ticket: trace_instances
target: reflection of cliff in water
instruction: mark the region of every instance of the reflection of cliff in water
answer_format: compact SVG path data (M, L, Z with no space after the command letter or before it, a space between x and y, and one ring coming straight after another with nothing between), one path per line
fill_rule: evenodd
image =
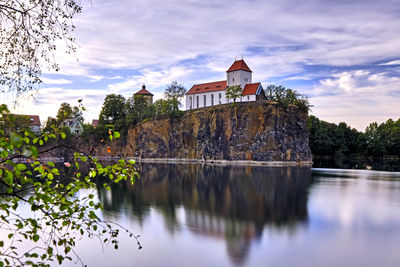
M185 164L143 164L141 168L141 178L133 187L128 185L115 185L111 192L100 191L99 195L106 211L122 211L130 213L142 222L152 206L163 214L166 227L171 234L179 228L180 224L186 224L192 233L225 239L227 243L227 250L233 262L240 264L246 259L251 241L261 238L263 229L266 225L285 229L294 230L297 224L307 220L307 192L311 178L311 172L310 168L288 167L284 168L266 167L225 167L205 165ZM185 213L185 221L179 221L176 215L177 209L183 206Z

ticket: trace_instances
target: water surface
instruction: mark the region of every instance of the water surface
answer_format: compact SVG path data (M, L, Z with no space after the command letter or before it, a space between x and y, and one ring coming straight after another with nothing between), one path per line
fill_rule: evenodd
M115 185L111 191L99 190L98 196L105 208L102 216L106 219L115 221L141 235L140 239L143 249L138 251L135 240L121 233L121 242L118 250L108 247L102 247L98 240L80 240L77 249L82 259L89 266L316 266L400 266L400 173L354 170L313 169L296 167L224 167L189 164L146 164L141 166L142 178L133 187L126 184Z

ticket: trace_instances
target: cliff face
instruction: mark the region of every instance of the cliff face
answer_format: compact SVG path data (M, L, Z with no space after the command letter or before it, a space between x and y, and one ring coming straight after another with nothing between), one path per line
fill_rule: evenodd
M185 112L183 116L175 118L156 119L143 122L133 127L128 131L126 145L112 148L112 154L127 157L152 158L169 158L211 160L243 160L266 161L279 161L306 162L312 159L308 141L308 135L306 122L307 114L301 111L295 106L290 106L286 109L278 105L265 102L257 103L239 103L235 106L228 104ZM106 155L104 147L95 153L101 155Z

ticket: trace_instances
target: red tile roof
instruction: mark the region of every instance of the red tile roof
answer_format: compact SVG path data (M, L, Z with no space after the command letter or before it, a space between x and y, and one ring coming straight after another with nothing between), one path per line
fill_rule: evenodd
M192 87L186 94L193 94L210 92L217 91L225 90L227 86L227 81L225 80L226 81L221 81L206 83L194 85Z
M149 92L149 91L145 89L141 89L141 90L135 93L134 95L149 95L153 96L153 94Z
M242 93L243 97L245 95L252 95L256 94L257 90L260 85L260 83L254 83L250 84L246 84L245 88L244 88Z
M243 59L241 60L239 60L235 61L227 71L228 72L236 71L238 70L242 70L250 72L252 72L248 66Z

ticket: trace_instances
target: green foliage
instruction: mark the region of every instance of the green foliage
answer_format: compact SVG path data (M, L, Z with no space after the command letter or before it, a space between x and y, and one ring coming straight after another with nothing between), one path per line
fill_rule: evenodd
M121 95L109 94L111 95L107 95L103 103L103 104L99 117L99 124L101 125L105 125L110 124L115 125L116 128L119 129L124 126L125 119L126 113L126 102L125 98Z
M155 116L160 117L165 116L169 116L173 114L174 108L174 104L172 101L164 99L158 99L154 104L154 112Z
M373 122L366 128L365 133L359 132L355 129L352 129L343 122L339 123L338 125L320 120L314 116L310 115L308 119L309 142L312 153L314 157L328 156L337 158L349 156L355 156L370 157L382 159L388 157L400 157L400 118L396 121L390 119L385 122L380 124Z
M30 131L30 119L28 116L24 116L11 114L4 114L0 121L1 129L7 133L14 132L19 132ZM0 107L0 109L6 109L6 107L3 103Z
M104 166L95 158L80 152L74 153L74 157L61 168L54 163L41 158L42 153L56 148L48 145L51 140L67 138L68 134L56 129L54 133L44 133L38 137L27 131L20 133L0 131L0 223L2 230L2 238L0 242L0 266L22 265L49 266L56 260L59 264L66 260L79 259L75 246L79 236L98 237L103 243L109 243L118 248L118 235L121 228L98 217L98 211L102 209L101 204L95 202L95 178L102 177L106 189L110 189L110 184L128 180L132 183L139 177L134 165L134 161L120 160L112 165ZM32 246L26 251L22 251L18 247L21 242ZM1 118L9 112L3 104L0 108ZM120 137L118 133L109 131L109 140ZM77 193L82 189L86 189L87 195L77 197ZM81 165L86 165L90 168L85 173L81 169ZM20 211L23 205L24 212Z
M72 106L68 103L64 102L65 103L62 103L57 113L56 118L56 125L57 127L61 125L63 121L64 121L67 119L77 118L82 116L82 112L78 106L70 107Z
M281 85L278 86L270 84L265 90L266 99L270 101L278 102L280 104L286 107L290 104L297 105L300 110L304 111L308 111L311 107L310 103L309 105L308 97L303 95L299 93L295 90L286 88L285 87Z
M172 113L170 114L175 114L179 109L180 104L180 100L185 96L186 90L183 85L177 83L177 81L173 81L165 90L164 94L168 104L172 107Z
M74 52L74 40L70 34L75 29L71 19L77 14L81 12L81 8L80 1L71 0L65 1L48 1L34 0L30 1L20 0L2 0L0 6L0 41L1 45L0 56L1 61L0 68L1 77L0 82L2 91L16 92L18 94L30 90L42 81L39 77L41 73L43 62L49 68L57 71L59 67L54 61L54 55L53 53L56 49L56 43L62 38L68 53Z
M375 122L371 123L366 129L365 131L367 147L367 154L375 157L390 156L395 156L400 157L400 118L396 122L390 119L383 123L379 124Z
M226 90L226 95L227 99L232 99L234 102L235 103L237 98L240 98L242 94L242 89L240 85L232 85L234 86L229 86Z
M342 157L345 155L361 155L364 153L365 139L363 133L358 132L356 129L352 129L343 122L338 125L320 120L311 114L308 119L309 141L310 146L313 156L323 156Z
M148 107L148 103L146 99L146 98L141 95L135 95L127 99L126 105L127 121L126 125L130 125L135 124L142 121L145 118L146 114L146 110Z

